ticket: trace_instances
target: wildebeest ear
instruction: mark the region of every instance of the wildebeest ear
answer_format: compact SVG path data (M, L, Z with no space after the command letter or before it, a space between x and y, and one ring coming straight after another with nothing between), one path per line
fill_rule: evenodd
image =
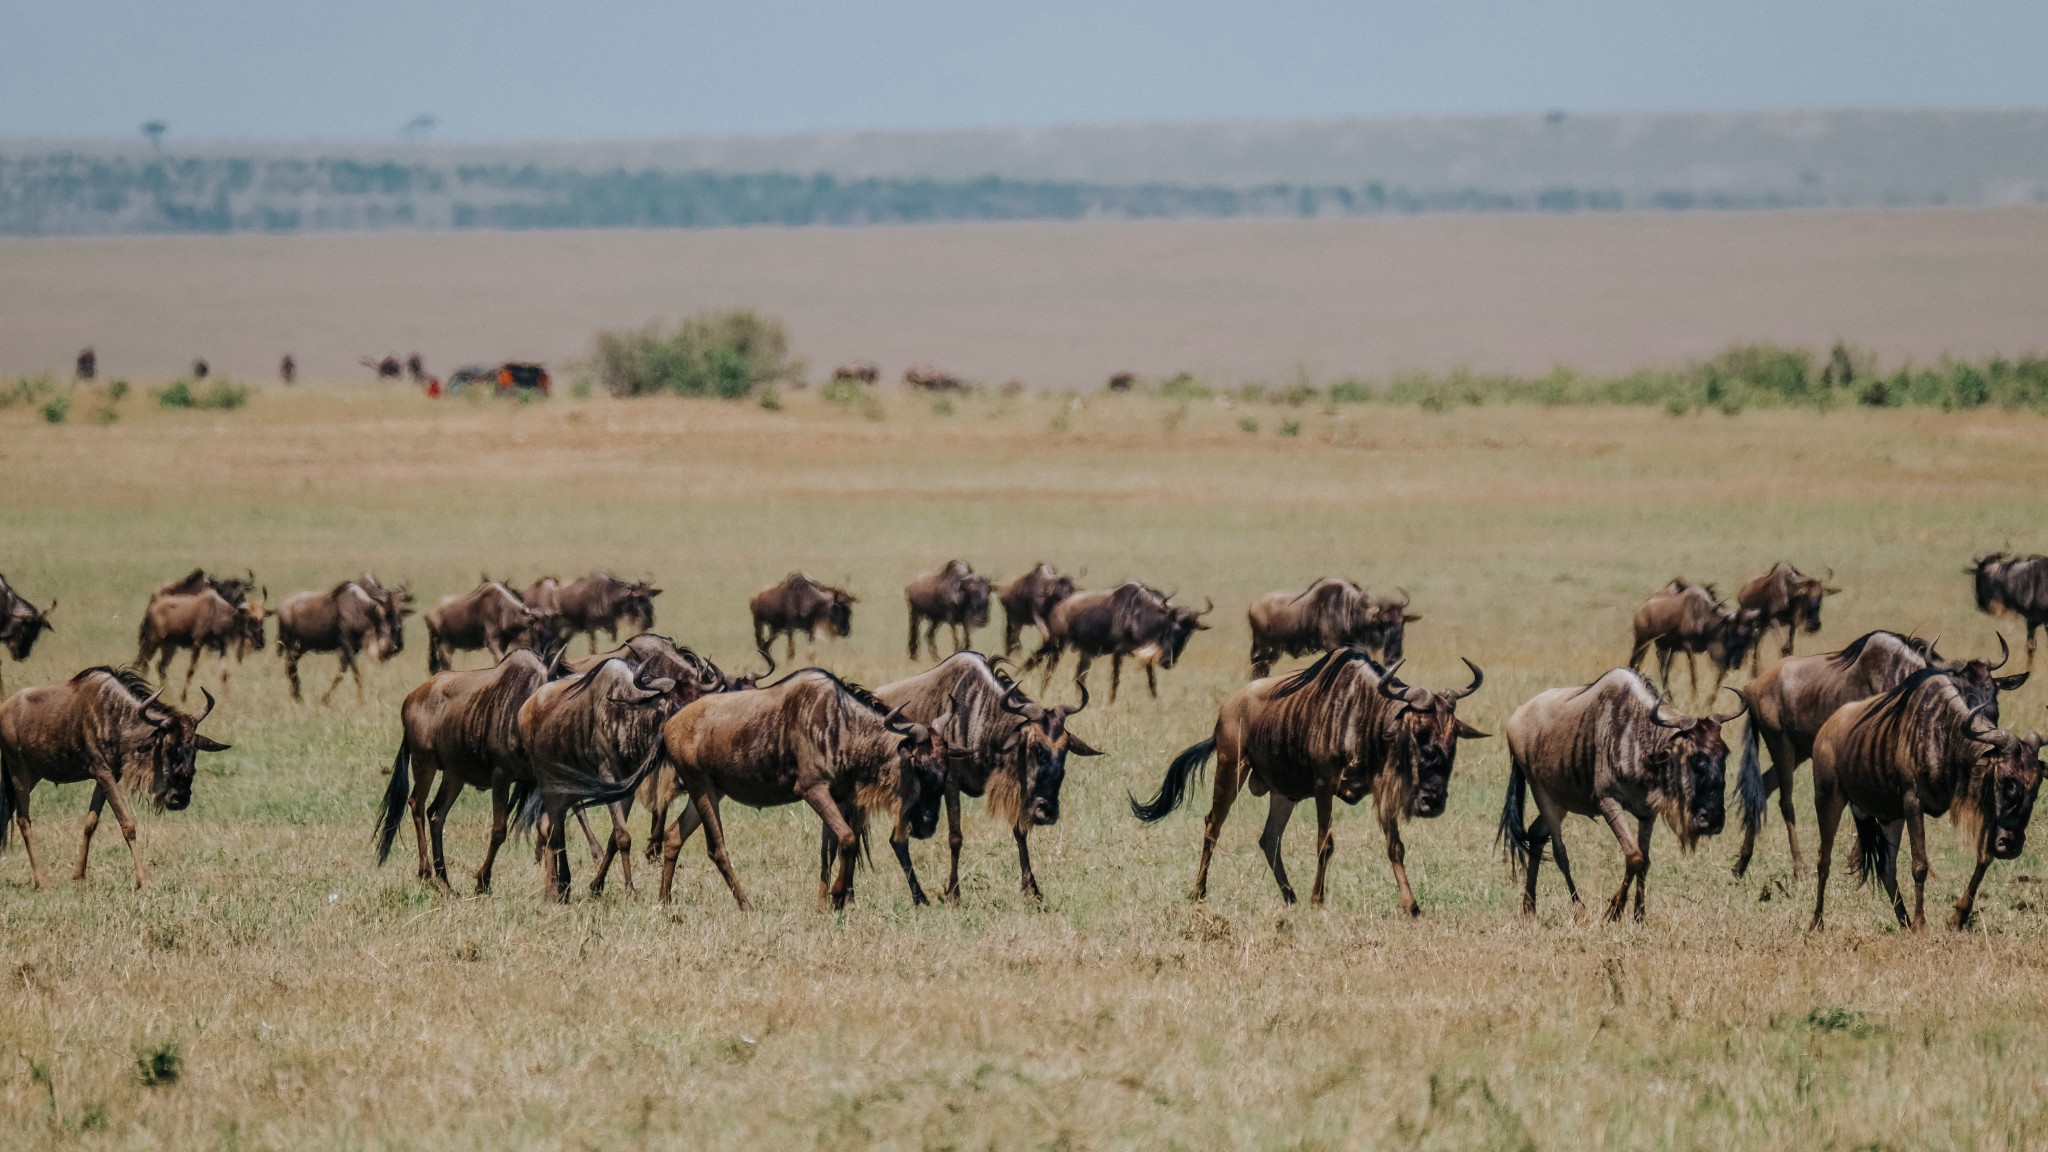
M2015 691L2025 684L2030 677L2030 673L2023 672L2012 676L1995 678L1994 682L2000 691L2005 692Z
M1457 719L1454 729L1454 733L1457 738L1464 739L1477 739L1490 738L1491 734L1477 729L1462 719Z
M230 749L232 745L219 742L203 734L196 734L195 739L195 750L205 752L222 752Z
M672 678L662 677L648 682L641 686L644 690L653 693L657 696L665 696L674 690L676 683Z
M1071 754L1087 757L1097 757L1104 754L1070 731L1067 735L1067 744L1068 750Z

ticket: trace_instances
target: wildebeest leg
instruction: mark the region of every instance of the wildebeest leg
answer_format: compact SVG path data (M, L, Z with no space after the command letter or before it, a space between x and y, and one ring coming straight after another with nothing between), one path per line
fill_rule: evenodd
M1670 681L1670 668L1675 651L1660 638L1656 643L1657 667L1658 682L1663 689L1668 694Z
M166 681L168 669L175 657L175 649L168 645L164 645L159 651L157 671L157 680L160 685Z
M413 790L408 800L415 824L418 855L418 878L432 882L434 875L427 828L427 810L438 763L430 757L416 755L413 759Z
M1400 833L1397 813L1390 811L1381 817L1382 828L1386 840L1388 856L1396 881L1402 911L1413 919L1422 914L1419 904L1412 891L1405 868L1405 843Z
M1236 751L1218 742L1211 807L1204 820L1204 833L1197 875L1190 898L1198 902L1205 899L1207 878L1214 850L1225 822L1243 783Z
M708 854L726 882L741 911L751 911L751 906L740 887L730 862L717 807L716 793L707 792L692 795L693 805L704 828ZM681 836L672 830L676 845L680 846ZM679 818L677 828L683 823Z
M691 802L685 805L674 822L667 825L663 836L662 871L659 885L658 902L664 904L670 903L675 867L683 844L702 822L695 804Z
M577 819L585 836L588 850L594 864L600 861L603 856L603 851L596 837L593 829L589 821L586 809L578 809L576 813Z
M1950 923L1952 929L1960 930L1968 926L1973 916L1974 902L1982 880L1992 859L1990 852L1990 840L1987 830L1980 830L1977 848L1977 857L1973 873L1965 891L1956 901Z
M1034 900L1042 901L1043 897L1035 878L1035 874L1031 865L1028 846L1028 827L1013 827L1013 837L1017 846L1020 868L1020 888L1022 893Z
M1773 764L1771 775L1775 775L1781 813L1785 825L1792 872L1795 879L1804 872L1805 866L1800 852L1796 830L1796 818L1792 786L1797 766L1797 756L1788 738L1780 733L1768 742ZM1770 785L1768 776L1766 782L1767 790Z
M1077 665L1074 681L1078 688L1085 690L1087 673L1092 665L1093 657L1084 651L1078 651L1077 656ZM1117 680L1121 664L1113 664L1112 681L1109 699L1113 705L1117 690Z
M908 658L914 661L917 657L918 647L918 633L921 620L920 615L914 607L909 611L909 627L907 643L907 652Z
M337 650L339 661L335 677L323 694L320 701L323 706L329 703L333 692L338 689L345 676L356 668L349 649L345 646ZM360 673L356 671L355 676L360 704L363 694ZM295 658L289 657L288 670L294 674L294 682L296 686L295 669Z
M1584 913L1583 903L1570 870L1568 853L1561 834L1564 809L1531 781L1531 791L1547 833L1558 869L1565 883L1576 916ZM1540 844L1531 849L1533 857L1540 849ZM1533 894L1533 889L1524 895Z
M1275 791L1269 794L1269 813L1259 843L1281 892L1285 904L1292 905L1298 900L1287 877L1282 854L1282 839L1296 802Z
M1654 817L1642 817L1638 819L1637 841L1638 847L1642 855L1643 863L1636 880L1633 910L1633 919L1639 923L1645 919L1645 909L1644 905L1647 874L1650 863L1650 843L1655 824Z
M96 784L87 816L84 822L81 848L73 879L77 882L82 882L86 879L87 863L92 839L100 819L101 810L106 800L106 791Z
M1815 801L1819 841L1818 854L1816 858L1816 897L1813 915L1809 924L1809 931L1818 931L1824 927L1825 894L1832 861L1834 843L1845 801L1839 791L1820 778L1820 774L1816 772L1815 787Z
M430 841L430 879L435 886L444 892L452 893L445 866L444 833L446 818L464 785L453 773L443 771L441 782L427 813L427 824Z
M612 819L612 830L590 887L591 894L596 895L601 891L613 861L617 858L622 874L622 882L628 894L636 893L632 877L630 853L630 833L627 822L630 804L629 800L607 806Z
M1309 904L1323 904L1323 880L1329 871L1329 858L1337 853L1337 837L1329 832L1329 801L1336 798L1328 792L1318 788L1315 797L1315 886L1309 890Z
M1124 657L1122 653L1117 653L1112 656L1112 677L1109 698L1111 705L1116 701L1120 683L1121 665ZM1089 657L1083 653L1075 678L1077 685L1085 686L1085 674L1090 662Z
M298 668L298 650L288 646L281 646L281 653L284 659L291 698L295 702L303 700Z
M948 824L949 874L943 897L949 904L957 906L960 900L959 881L959 861L964 838L962 833L960 792L958 784L949 771L944 786L944 798Z
M493 780L491 791L492 819L487 848L483 862L476 875L476 895L489 894L495 859L506 838L509 818L509 798L510 782L503 779Z
M137 889L148 888L148 883L137 843L137 826L130 813L123 795L111 772L96 773L99 793L105 796L114 813L118 825L129 849Z
M1911 923L1898 887L1896 869L1899 842L1903 828L1903 820L1883 826L1881 832L1884 842L1881 847L1883 860L1880 870L1881 880L1891 901L1896 920L1901 927L1910 927Z
M551 903L567 903L571 879L566 852L566 813L546 815L542 820L545 827L541 829L543 889L544 901Z
M1155 666L1148 661L1144 666L1149 696L1153 699L1157 699Z
M928 906L930 902L920 884L915 871L908 848L909 833L907 822L899 811L891 835L891 848L904 874L915 906Z
M842 813L838 804L832 797L827 786L819 784L805 794L805 799L824 823L838 850L838 869L827 894L834 911L845 908L852 885L853 872L858 848L858 835Z
M9 771L4 784L11 790L15 821L30 865L32 886L36 890L43 890L46 886L34 845L29 800L33 785L33 780L24 780Z
M2027 670L2031 671L2033 667L2036 647L2036 631L2041 622L2029 617L2027 621L2026 652L2027 658Z
M1635 882L1646 866L1646 859L1637 844L1635 836L1627 825L1627 814L1617 799L1605 798L1599 802L1601 813L1615 835L1623 851L1625 867L1622 883L1607 907L1605 918L1611 922L1620 919L1631 884Z
M1911 927L1916 932L1925 932L1924 905L1924 887L1929 870L1923 814L1917 794L1908 792L1905 803L1905 821L1912 853L1912 873L1915 889L1915 895Z
M1689 685L1690 699L1697 700L1698 696L1697 684L1696 653L1688 648L1686 652L1688 663Z

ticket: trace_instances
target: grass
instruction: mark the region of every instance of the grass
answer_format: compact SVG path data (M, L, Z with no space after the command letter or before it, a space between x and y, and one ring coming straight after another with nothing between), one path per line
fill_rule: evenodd
M1123 812L1245 677L1245 601L1332 572L1413 594L1409 674L1420 684L1460 683L1466 654L1489 676L1464 713L1488 732L1538 689L1586 680L1622 658L1632 606L1674 572L1727 585L1781 557L1836 572L1822 646L1882 625L1940 634L1955 652L1995 648L1959 569L1976 549L2041 547L2044 421L2031 413L1783 410L1673 418L1654 408L1300 407L1298 437L1244 436L1242 408L1198 396L962 396L950 417L895 389L834 403L813 392L782 392L782 410L680 399L451 405L400 386L263 388L234 413L131 408L117 424L46 424L32 405L0 412L0 564L59 625L27 664L5 666L10 689L128 657L147 588L198 565L255 572L275 598L369 568L431 596L470 588L480 570L517 580L602 566L661 579L660 627L731 666L750 667L746 595L797 566L859 592L852 638L819 644L819 660L871 684L906 674L897 588L955 554L1005 578L1044 558L1095 586L1140 576L1220 607L1151 701L1136 677L1074 722L1108 757L1071 765L1063 824L1032 839L1045 907L1020 900L1009 841L970 803L961 908L912 909L885 852L847 914L814 912L815 818L798 809L729 812L736 864L761 910L740 915L693 843L671 909L617 891L544 909L529 856L508 848L491 898L439 899L413 878L405 831L392 866L373 867L368 836L404 693L424 672L423 637L328 708L290 705L274 652L199 680L222 698L208 729L235 749L205 758L190 811L139 814L152 891L135 893L112 821L102 828L87 884L66 881L86 791L40 789L34 811L54 890L32 893L19 849L0 857L0 1147L840 1147L2020 1147L2048 1124L2043 840L1988 875L1975 931L1900 934L1879 899L1838 881L1827 933L1805 934L1812 882L1792 879L1774 816L1748 879L1730 880L1731 837L1656 856L1646 925L1575 923L1550 872L1534 923L1490 844L1506 771L1500 739L1467 745L1445 818L1410 826L1408 859L1425 918L1401 920L1378 833L1362 810L1341 811L1330 907L1282 909L1256 848L1257 805L1234 814L1202 908L1187 905L1202 806L1145 829ZM1589 897L1618 883L1619 855L1603 828L1576 820L1565 830ZM487 805L466 795L449 826L451 870L477 865ZM1934 907L1968 877L1954 834L1934 836ZM2006 707L2009 724L2039 725L2043 689L2029 685ZM1305 816L1287 846L1298 885L1313 865ZM928 885L943 866L941 845L914 848ZM333 663L313 656L305 673L316 694ZM1813 840L1805 773L1800 776L1801 832Z

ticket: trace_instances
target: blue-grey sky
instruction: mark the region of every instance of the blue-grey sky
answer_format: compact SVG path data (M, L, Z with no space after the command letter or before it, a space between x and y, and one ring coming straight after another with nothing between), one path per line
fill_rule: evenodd
M1004 4L957 0L717 3L359 0L313 4L276 0L0 0L0 135L129 136L148 118L168 120L173 138L387 139L417 113L437 115L436 139L553 140L742 132L1429 114L1888 107L2048 107L2048 3L2032 0L1524 0L1224 3L1213 0L1058 0Z

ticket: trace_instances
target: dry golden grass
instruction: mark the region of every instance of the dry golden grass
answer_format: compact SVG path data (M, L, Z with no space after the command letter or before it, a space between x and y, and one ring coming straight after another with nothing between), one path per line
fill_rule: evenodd
M902 583L956 554L1004 577L1043 557L1100 584L1140 576L1219 609L1153 702L1139 687L1076 721L1110 756L1073 766L1063 824L1034 838L1045 908L1020 901L1008 840L971 806L963 907L913 910L885 854L846 914L813 912L815 819L799 809L731 813L736 863L762 911L740 915L694 845L668 910L617 891L544 909L529 857L508 849L492 898L441 900L412 877L407 831L389 868L373 867L368 836L404 693L423 673L424 643L371 674L368 704L291 706L272 652L238 671L209 727L236 749L205 760L191 811L141 817L153 891L131 891L118 835L103 830L88 884L65 882L86 792L40 790L34 808L56 888L32 893L18 848L0 859L0 1146L37 1147L1423 1147L2030 1147L2047 1125L2041 848L1991 872L1975 931L1902 935L1873 895L1842 885L1825 935L1805 934L1812 882L1793 883L1775 821L1746 882L1730 880L1731 837L1656 857L1645 926L1574 923L1551 871L1535 923L1516 916L1518 889L1490 848L1506 769L1499 739L1466 746L1447 815L1407 834L1423 921L1399 918L1378 834L1362 811L1342 812L1330 907L1283 909L1253 845L1260 809L1236 814L1204 908L1187 905L1201 807L1145 829L1122 810L1125 791L1150 792L1171 753L1207 734L1215 704L1244 678L1248 598L1334 571L1414 593L1410 675L1424 684L1457 680L1466 654L1489 672L1467 714L1488 731L1538 688L1586 680L1623 657L1632 605L1675 571L1728 585L1780 557L1832 568L1849 592L1829 604L1825 644L1880 626L1939 632L1956 652L1994 647L1958 568L1984 546L2038 547L2046 424L2036 416L1842 412L1673 418L1651 411L1241 407L1138 398L959 400L950 416L893 396L877 421L799 393L781 410L695 402L433 403L399 390L311 386L223 414L158 411L136 395L109 426L0 414L0 570L37 601L59 597L58 631L26 666L5 667L12 687L127 658L147 588L194 565L255 570L274 596L373 568L430 596L467 589L481 570L517 579L602 565L662 580L661 627L728 665L750 666L745 596L796 566L861 593L851 640L820 645L819 660L872 684L904 673ZM1605 830L1581 820L1567 829L1589 897L1619 882L1618 854ZM451 866L475 868L486 805L466 796L450 828ZM171 1041L183 1058L175 1084L138 1084L136 1052ZM1930 898L1938 908L1967 874L1953 836L1940 835ZM2008 705L2009 723L2038 724L2039 689ZM1290 845L1298 883L1311 865L1306 817ZM944 853L917 846L928 881Z

